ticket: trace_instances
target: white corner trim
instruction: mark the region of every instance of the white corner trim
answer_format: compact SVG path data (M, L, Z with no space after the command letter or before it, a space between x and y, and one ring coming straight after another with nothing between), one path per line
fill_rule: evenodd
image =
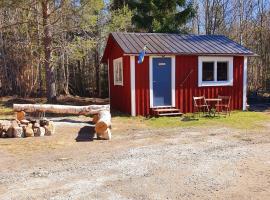
M108 69L108 88L109 98L109 102L110 100L110 59L108 59L107 67Z
M229 57L211 56L199 56L198 59L198 85L199 87L216 86L233 86L233 57ZM214 62L214 81L202 81L202 63L207 61L210 62ZM217 81L217 62L219 62L220 61L225 61L229 63L228 75L229 75L228 81Z
M244 61L243 74L243 110L246 110L247 100L247 57L244 57Z
M135 90L136 92L135 87L135 56L130 56L130 78L131 84L130 82L131 88L131 114L132 116L136 116L136 95Z
M153 62L153 58L151 55L149 58L149 80L150 96L150 108L153 108L153 68L152 64Z
M176 61L175 56L172 56L171 63L172 68L171 69L171 74L172 82L171 80L172 87L171 85L172 91L172 98L171 96L172 100L172 106L175 107L175 79L176 75L175 70Z
M159 107L163 107L161 106L154 106L153 101L153 58L171 58L171 88L172 92L171 97L171 106L175 107L175 78L176 74L175 73L175 69L176 61L175 56L171 56L165 55L167 56L154 55L156 56L149 56L149 79L150 97L150 108Z

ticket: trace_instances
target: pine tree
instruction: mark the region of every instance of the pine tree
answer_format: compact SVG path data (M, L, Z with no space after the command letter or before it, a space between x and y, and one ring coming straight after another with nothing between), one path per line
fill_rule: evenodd
M187 3L186 0L169 0L171 1L165 0L112 0L112 9L121 7L119 6L127 5L134 11L134 15L132 19L133 24L136 30L142 32L167 32L174 33L181 32L184 25L191 19L195 16L195 10L192 3Z

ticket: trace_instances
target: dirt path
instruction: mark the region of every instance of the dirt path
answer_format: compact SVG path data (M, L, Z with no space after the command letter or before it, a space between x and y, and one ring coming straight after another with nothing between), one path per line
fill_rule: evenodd
M205 199L267 199L270 195L270 134L268 130L262 130L254 132L246 132L224 127L199 128L184 128L149 130L141 128L130 129L128 125L124 128L114 129L114 137L112 141L95 141L79 142L75 141L81 128L85 126L89 128L89 124L84 122L79 123L75 121L67 123L64 119L57 123L57 134L51 137L18 139L8 139L0 141L0 199L97 199L115 199L119 200L124 199Z

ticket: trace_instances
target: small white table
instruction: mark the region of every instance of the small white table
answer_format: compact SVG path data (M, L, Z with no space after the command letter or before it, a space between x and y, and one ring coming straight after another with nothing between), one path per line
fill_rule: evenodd
M216 109L214 105L216 102L220 102L223 100L219 98L208 98L204 100L206 101L208 106L209 106L209 113L210 117L212 113L214 117L216 113Z

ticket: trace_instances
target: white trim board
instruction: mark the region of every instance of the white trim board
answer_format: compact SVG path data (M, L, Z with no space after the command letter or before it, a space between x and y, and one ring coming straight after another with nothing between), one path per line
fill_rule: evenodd
M108 88L109 96L109 100L111 103L110 90L110 83L111 85L110 80L110 59L108 59L107 68L108 66L108 73L107 71L108 75Z
M136 116L136 98L135 81L135 56L130 56L130 79L131 83L130 81L131 91L131 116Z
M247 109L246 104L247 106L247 57L244 57L244 61L243 72L243 110L246 110Z
M216 86L232 86L233 84L233 57L229 57L211 56L199 56L198 59L198 85L199 87ZM214 77L215 81L202 81L202 63L204 62L214 62ZM228 62L228 81L217 81L217 62L220 62L218 61L223 61Z
M174 107L175 107L175 75L176 77L175 70L175 63L176 61L175 56L149 56L149 77L150 95L150 108L164 107L168 107L166 106L154 106L153 103L153 58L171 58L171 91L172 89L171 96L171 102L172 100L171 106Z

